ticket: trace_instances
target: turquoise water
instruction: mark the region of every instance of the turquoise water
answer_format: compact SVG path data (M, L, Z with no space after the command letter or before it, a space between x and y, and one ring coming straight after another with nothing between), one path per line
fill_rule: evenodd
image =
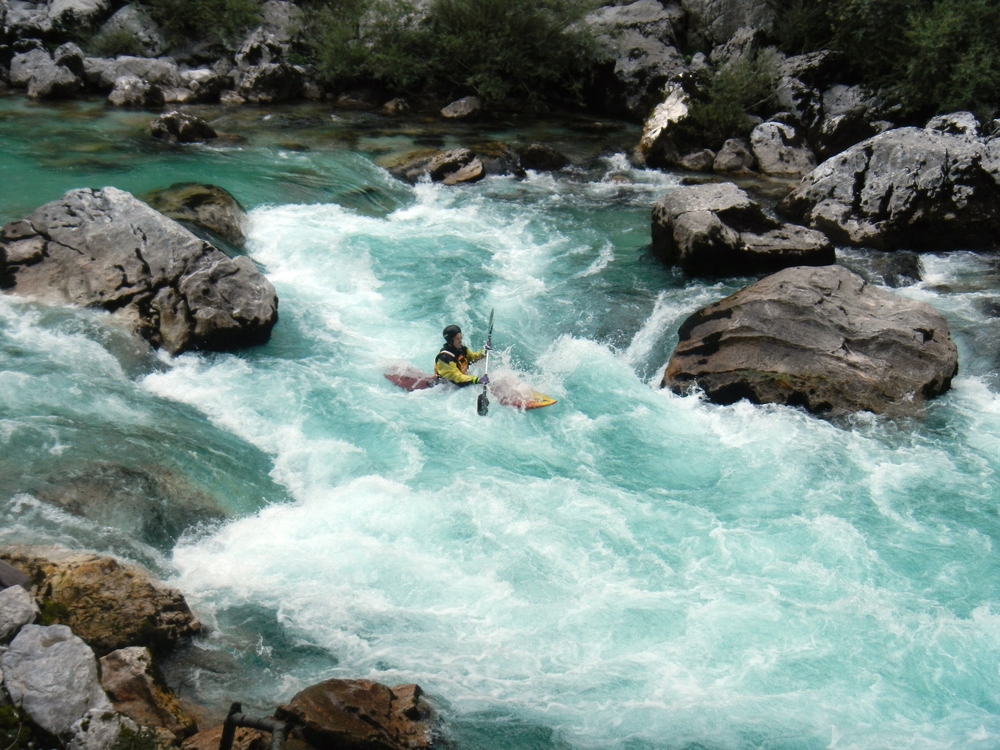
M623 154L637 134L627 125L507 123L502 130L436 134L432 122L391 123L369 115L332 116L321 108L231 113L205 110L232 138L222 145L181 149L154 145L144 137L147 113L111 113L91 103L47 107L0 99L0 179L0 220L16 219L73 187L112 185L138 193L192 178L225 186L251 210L250 251L279 291L281 318L269 345L237 354L161 356L137 346L94 312L44 308L12 297L0 297L0 543L58 543L117 554L150 567L184 592L209 631L168 664L167 675L182 694L221 712L233 699L264 713L308 684L333 676L420 683L446 719L444 731L460 748L991 748L1000 746L1000 515L1000 399L997 395L998 268L994 258L966 253L925 256L925 281L899 293L931 303L948 317L961 354L955 388L917 420L900 423L863 416L837 426L778 407L714 406L656 388L684 317L748 281L695 282L658 265L648 254L650 207L680 176L632 170ZM587 166L567 174L491 179L460 189L398 183L377 165L384 157L416 145L502 137L515 143L545 136ZM560 400L554 407L526 414L494 404L487 418L478 417L472 390L402 392L381 376L400 363L429 369L445 323L457 322L478 346L491 308L497 310L491 378L526 383Z

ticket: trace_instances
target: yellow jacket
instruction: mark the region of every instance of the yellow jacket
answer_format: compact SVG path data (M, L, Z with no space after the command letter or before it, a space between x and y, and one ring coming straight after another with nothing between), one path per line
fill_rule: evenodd
M473 352L466 347L462 347L461 350L445 345L436 358L434 365L434 372L439 377L461 386L479 384L479 377L467 375L468 365L481 360L485 355L485 351Z

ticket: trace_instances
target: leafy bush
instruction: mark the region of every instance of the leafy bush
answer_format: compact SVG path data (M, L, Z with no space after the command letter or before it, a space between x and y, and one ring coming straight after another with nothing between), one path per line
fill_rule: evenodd
M588 33L571 25L585 14L588 4L570 0L434 0L421 14L407 0L339 0L313 12L305 34L320 76L329 84L342 85L370 80L400 92L430 91L451 96L475 93L489 103L522 98L536 103L551 97L580 92L590 67L591 49Z
M261 16L261 0L144 0L144 4L172 42L179 43L195 40L229 43L237 41L244 32L259 23Z
M735 57L722 66L715 74L708 77L693 95L689 107L689 117L682 123L681 136L687 135L693 142L702 143L712 148L718 148L729 138L748 134L751 120L747 116L765 109L774 96L779 67L779 57L776 49L770 48L751 55Z
M134 35L125 28L117 28L98 32L89 41L86 46L91 53L98 57L115 57L119 55L140 55L143 51L142 46Z

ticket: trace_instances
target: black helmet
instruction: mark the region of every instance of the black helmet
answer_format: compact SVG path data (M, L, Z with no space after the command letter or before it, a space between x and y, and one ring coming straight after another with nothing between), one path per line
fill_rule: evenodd
M449 343L451 343L452 339L458 334L462 332L459 326L452 324L444 328L443 333L444 339Z

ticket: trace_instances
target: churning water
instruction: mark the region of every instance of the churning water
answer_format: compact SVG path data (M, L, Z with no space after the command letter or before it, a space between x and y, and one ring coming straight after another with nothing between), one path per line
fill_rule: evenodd
M113 185L137 194L188 179L220 184L250 208L250 252L279 291L281 318L269 345L237 354L188 354L172 360L146 351L93 312L51 308L0 296L0 543L54 543L111 553L145 564L182 590L209 630L169 664L168 675L180 692L219 711L236 699L262 713L308 684L330 677L367 677L389 684L418 682L446 719L446 732L459 748L992 748L1000 746L1000 400L996 375L1000 273L994 257L963 253L924 256L924 282L899 293L929 302L947 316L960 349L961 373L951 392L909 423L862 417L836 426L784 407L714 406L657 389L683 318L745 284L746 278L706 284L661 267L648 255L650 207L679 177L632 170L621 153L636 136L627 126L512 124L506 133L428 134L429 124L392 125L366 114L340 121L322 110L210 112L220 130L245 134L217 146L176 149L149 144L143 132L150 116L73 103L56 109L5 99L0 102L0 221L16 220L70 188ZM377 162L415 142L445 147L472 138L549 139L589 166L572 173L488 179L464 188L399 184ZM517 380L559 399L554 407L526 413L493 405L487 418L477 416L475 390L403 392L382 377L399 363L430 369L445 323L457 322L477 348L496 309L491 378Z

